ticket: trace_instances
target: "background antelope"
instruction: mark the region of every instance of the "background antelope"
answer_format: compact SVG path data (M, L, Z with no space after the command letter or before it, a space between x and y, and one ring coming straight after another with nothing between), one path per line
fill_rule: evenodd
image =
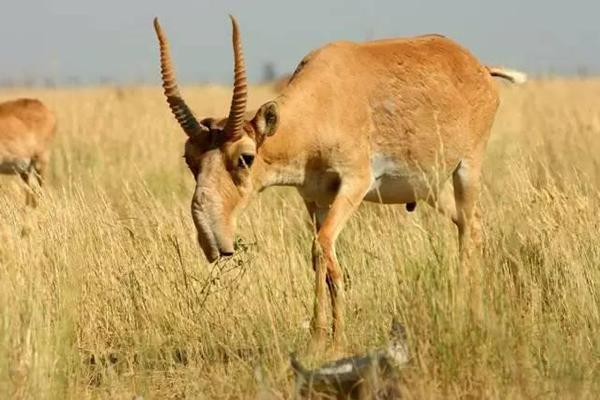
M169 106L188 138L185 147L185 160L196 180L191 209L200 244L209 262L234 254L234 235L237 216L253 193L273 185L295 186L303 198L317 231L313 246L313 265L316 275L316 296L312 326L314 344L320 347L327 337L326 294L327 288L332 302L334 343L338 344L343 332L344 293L342 274L334 249L336 238L349 218L363 200L382 203L412 204L419 200L427 201L451 218L458 228L461 260L468 260L477 246L479 217L475 212L483 156L499 101L492 75L519 82L523 76L512 71L483 66L467 50L443 36L430 35L404 39L379 40L365 43L335 42L313 51L300 62L288 85L276 99L265 104L246 118L247 83L238 25L232 16L235 80L229 116L224 119L196 119L182 98L177 85L166 38L156 18L154 24L160 45L163 89ZM444 184L451 179L452 187Z
M42 187L46 167L49 157L49 146L56 129L56 119L52 112L39 100L24 98L0 103L0 174L18 174L28 184L27 197L27 204L32 205L36 204L34 192L34 180Z

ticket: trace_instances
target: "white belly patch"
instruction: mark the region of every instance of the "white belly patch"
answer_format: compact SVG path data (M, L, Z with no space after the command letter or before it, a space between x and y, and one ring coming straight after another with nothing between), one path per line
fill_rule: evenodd
M393 203L397 204L410 203L422 198L426 197L429 190L427 182L428 180L425 172L420 173L416 168L412 168L397 161L388 156L375 153L371 159L371 164L373 180L369 191L364 198L367 201L383 203Z

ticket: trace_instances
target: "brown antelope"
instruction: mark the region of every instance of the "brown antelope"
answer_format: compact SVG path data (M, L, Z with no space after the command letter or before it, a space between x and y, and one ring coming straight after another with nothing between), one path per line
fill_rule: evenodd
M56 120L52 112L40 101L36 99L28 99L24 98L0 103L0 174L18 174L28 184L27 197L27 204L32 205L36 204L34 193L34 177L40 187L42 186L45 170L49 157L49 144L55 132Z
M247 83L238 24L232 16L235 81L228 118L197 120L182 98L177 85L166 36L155 18L154 25L160 46L163 90L172 112L188 137L185 147L185 161L197 181L190 208L200 244L209 262L234 254L234 235L237 216L253 193L270 186L295 186L305 201L307 209L316 225L316 234L313 245L313 265L316 275L316 296L312 326L313 343L319 347L327 337L326 294L328 289L332 304L334 345L342 338L344 301L342 272L336 258L334 247L336 239L345 223L363 200L382 203L400 203L412 208L417 200L425 200L452 219L458 228L461 260L469 257L478 243L478 215L475 211L483 156L499 101L498 91L491 76L498 76L515 82L524 77L515 71L483 66L465 49L451 40L439 35L373 41L364 43L335 42L313 51L302 60L280 96L246 117Z

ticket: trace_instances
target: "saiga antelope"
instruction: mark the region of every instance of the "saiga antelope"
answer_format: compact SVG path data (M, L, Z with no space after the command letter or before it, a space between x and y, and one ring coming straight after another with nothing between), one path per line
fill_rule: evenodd
M363 43L335 42L313 51L302 60L281 95L246 118L247 82L238 24L232 16L235 81L228 118L197 120L180 94L171 60L167 39L156 18L154 24L160 47L162 79L165 96L172 112L188 137L185 147L185 160L197 182L190 207L199 242L209 262L234 254L234 234L237 216L253 193L270 186L293 186L298 189L316 226L316 234L313 245L313 266L316 276L316 296L312 326L313 344L322 345L327 336L326 293L328 289L332 304L334 345L338 343L343 333L344 294L342 272L336 258L334 247L336 239L345 223L363 200L384 203L403 203L412 208L417 200L426 200L452 219L457 226L461 259L467 259L478 242L478 214L474 212L478 195L482 159L499 101L498 93L492 75L516 81L522 76L513 71L483 66L467 50L443 36L431 35L405 39L389 39ZM451 202L452 188L442 190L451 177L454 198Z
M0 174L18 174L28 184L27 195L27 204L36 205L34 177L40 187L43 183L44 173L49 157L49 145L54 134L56 126L56 120L52 112L40 101L36 99L28 99L24 98L0 103Z

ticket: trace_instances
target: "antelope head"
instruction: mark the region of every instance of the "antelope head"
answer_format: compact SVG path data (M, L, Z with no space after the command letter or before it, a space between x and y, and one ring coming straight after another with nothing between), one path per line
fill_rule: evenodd
M234 88L228 117L223 119L206 118L198 121L183 99L178 88L170 55L168 41L157 19L153 20L160 47L162 84L167 101L173 114L188 137L185 146L184 158L196 181L196 185L191 204L191 213L197 232L198 241L210 263L222 256L228 256L234 254L234 233L236 225L236 217L241 209L246 205L253 190L252 172L255 167L258 148L266 138L275 132L278 120L276 102L265 103L250 122L245 119L247 96L247 81L238 24L235 18L231 16L233 32L232 36L234 56Z

